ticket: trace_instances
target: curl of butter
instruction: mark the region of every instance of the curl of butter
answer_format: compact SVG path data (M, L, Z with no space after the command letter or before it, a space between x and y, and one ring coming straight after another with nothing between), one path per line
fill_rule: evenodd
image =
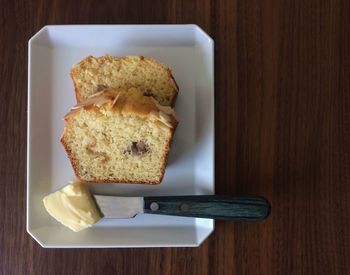
M48 213L58 221L75 232L77 232L86 228L90 227L101 219L102 217L93 198L92 197L87 187L78 182L74 182L61 189L45 197L43 200L44 205Z

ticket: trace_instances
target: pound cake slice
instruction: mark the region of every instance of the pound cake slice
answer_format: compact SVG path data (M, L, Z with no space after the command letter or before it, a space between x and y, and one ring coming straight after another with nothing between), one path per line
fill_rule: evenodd
M129 88L128 90L114 89L105 90L91 96L87 99L73 107L71 111L65 117L66 125L61 139L77 177L81 182L102 183L132 183L159 184L163 177L171 141L177 122L173 108L159 105L152 97L146 97L138 88Z
M78 102L84 100L93 94L98 92L107 88L120 88L127 89L131 87L137 87L147 96L153 96L161 105L168 106L174 106L178 91L178 87L172 75L171 70L152 58L140 56L135 56L115 57L107 55L100 57L89 56L74 65L71 71L71 76L74 83L76 98Z

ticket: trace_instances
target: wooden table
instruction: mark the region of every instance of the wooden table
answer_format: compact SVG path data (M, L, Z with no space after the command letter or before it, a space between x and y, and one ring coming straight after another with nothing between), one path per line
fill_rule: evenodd
M0 94L0 164L1 181L0 204L0 274L18 274L143 274L209 274L350 274L350 35L350 1L344 0L321 1L237 0L216 1L212 0L154 1L62 1L56 0L1 1L0 13ZM25 231L26 211L26 126L27 90L27 40L45 24L75 24L79 23L125 24L130 23L196 23L215 39L216 147L216 193L221 194L259 194L268 198L272 205L271 215L266 221L259 223L216 222L215 232L198 248L110 249L43 249Z

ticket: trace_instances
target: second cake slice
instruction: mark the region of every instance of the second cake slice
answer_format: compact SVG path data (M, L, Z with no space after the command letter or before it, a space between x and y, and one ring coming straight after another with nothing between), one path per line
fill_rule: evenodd
M161 105L168 106L174 106L178 90L170 69L152 58L140 56L135 56L115 57L108 55L98 57L89 56L74 65L71 71L71 76L73 80L74 84L77 101L79 102L98 92L107 88L120 88L127 89L131 87L137 87L147 96L151 96L157 100Z
M78 179L83 182L139 183L154 184L159 184L163 177L171 141L177 122L173 108L161 106L152 98L145 96L138 88L131 88L127 90L105 90L94 95L72 108L71 112L65 116L66 125L61 139Z

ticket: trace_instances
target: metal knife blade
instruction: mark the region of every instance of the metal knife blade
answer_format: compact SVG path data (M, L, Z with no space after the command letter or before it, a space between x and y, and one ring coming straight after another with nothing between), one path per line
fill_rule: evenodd
M143 213L144 205L144 197L123 197L113 196L93 195L98 207L105 218L133 218L138 214Z

